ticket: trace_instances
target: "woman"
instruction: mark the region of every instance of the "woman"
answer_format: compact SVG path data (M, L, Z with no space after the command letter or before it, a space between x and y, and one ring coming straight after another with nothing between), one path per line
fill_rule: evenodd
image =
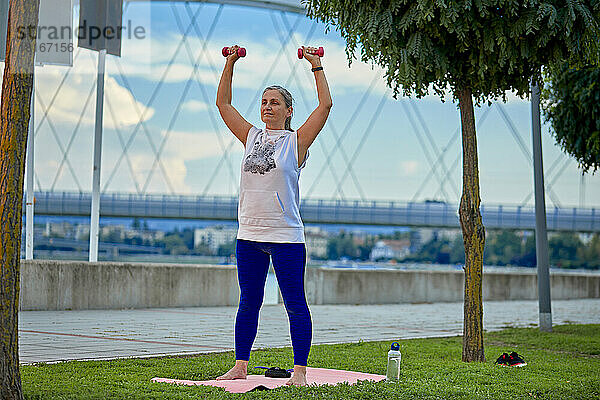
M308 157L308 149L324 126L332 106L332 101L319 56L307 53L316 49L303 47L304 57L312 66L316 82L319 104L300 128L295 133L291 128L291 119L293 114L292 97L287 90L279 86L270 86L264 90L260 109L261 119L265 124L265 130L255 127L243 118L231 104L233 67L238 58L237 52L238 46L232 46L218 86L216 104L225 123L232 132L246 146L242 163L238 217L239 226L236 247L238 278L240 289L240 300L235 323L235 367L216 379L245 379L251 348L257 332L259 311L263 301L264 287L271 258L288 315L294 356L294 372L287 385L306 385L306 365L312 337L312 323L304 292L304 275L306 260L304 228L299 212L299 175Z

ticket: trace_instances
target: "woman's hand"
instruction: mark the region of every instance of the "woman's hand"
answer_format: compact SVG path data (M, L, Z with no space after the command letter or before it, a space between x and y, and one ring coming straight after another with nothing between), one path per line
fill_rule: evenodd
M310 62L313 68L316 67L321 66L321 62L320 57L316 54L311 54L312 52L316 52L318 49L314 47L308 47L302 46L303 51L303 55L306 60Z
M319 104L306 121L297 131L298 139L298 152L299 168L301 164L300 160L304 160L308 149L315 139L323 127L328 117L332 105L332 101L325 75L323 68L319 68L314 74L317 90ZM317 52L317 48L302 46L303 55L311 64L313 68L321 67L321 57L317 54L310 54L309 52Z
M235 45L229 49L231 53L226 56L226 62L218 85L217 92L216 105L226 125L239 140L245 145L248 133L252 125L243 118L231 103L232 101L232 88L233 66L236 61L240 58L237 53L239 46Z
M240 58L237 53L237 50L241 47L237 45L234 45L230 47L230 52L231 52L226 58L226 62L229 63L233 64Z

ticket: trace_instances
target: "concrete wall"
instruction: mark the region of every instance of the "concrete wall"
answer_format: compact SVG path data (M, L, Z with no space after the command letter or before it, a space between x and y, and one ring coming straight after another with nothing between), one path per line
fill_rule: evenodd
M21 279L20 310L110 309L158 307L211 306L237 306L239 295L236 268L229 266L101 262L33 260L29 261L21 260ZM445 302L459 302L463 300L464 274L460 271L355 270L328 268L308 268L306 275L306 291L309 304L367 304ZM489 272L484 274L483 285L484 300L533 300L537 298L537 278L534 269L530 272ZM553 299L600 298L600 274L560 272L551 274L551 293Z
M464 276L463 271L445 271L355 270L328 268L320 268L307 270L306 292L310 304L375 304L398 303L443 302L459 302L463 300ZM530 272L485 272L483 279L483 300L537 300L537 277L534 269ZM560 272L551 274L551 295L553 299L600 298L600 274Z
M93 263L76 261L21 260L20 310L110 309L160 307L211 306L237 305L239 297L236 268L231 266L213 266L174 264L155 264L104 262Z

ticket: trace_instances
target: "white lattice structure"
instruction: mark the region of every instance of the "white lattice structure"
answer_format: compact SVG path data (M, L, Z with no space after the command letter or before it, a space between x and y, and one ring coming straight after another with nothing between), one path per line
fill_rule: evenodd
M304 198L421 201L431 199L457 204L461 191L461 150L458 109L449 101L443 104L437 98L393 100L385 85L381 69L356 61L348 69L343 42L334 30L326 34L324 26L307 18L299 1L224 1L125 1L122 19L148 28L148 41L123 40L122 58L107 56L104 113L104 134L101 191L142 194L152 193L236 196L238 188L241 145L222 123L214 103L216 88L223 64L220 47L236 43L247 46L249 55L237 63L234 78L234 105L250 122L259 125L258 106L262 89L273 82L288 87L296 99L293 127L297 128L317 104L314 82L305 60L297 60L294 50L302 44L325 45L326 53L323 62L334 100L331 117L310 150L312 154L301 178L301 191ZM72 68L47 66L36 69L35 116L36 151L35 191L91 191L96 52L75 48ZM497 103L477 110L482 200L490 203L533 204L529 103L512 98L508 104ZM546 190L549 206L599 206L600 193L599 176L581 178L574 161L560 151L546 132L544 139ZM75 3L74 21L79 13Z

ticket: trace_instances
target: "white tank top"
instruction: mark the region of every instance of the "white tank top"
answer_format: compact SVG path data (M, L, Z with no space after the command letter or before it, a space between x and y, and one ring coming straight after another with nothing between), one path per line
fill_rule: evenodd
M297 132L283 130L259 129L252 126L248 132L245 150L241 168L240 190L238 210L238 218L239 226L237 238L248 240L266 242L283 242L305 243L304 229L299 210L299 178L301 169L305 166L308 155L308 150L301 167L298 166L297 138Z

